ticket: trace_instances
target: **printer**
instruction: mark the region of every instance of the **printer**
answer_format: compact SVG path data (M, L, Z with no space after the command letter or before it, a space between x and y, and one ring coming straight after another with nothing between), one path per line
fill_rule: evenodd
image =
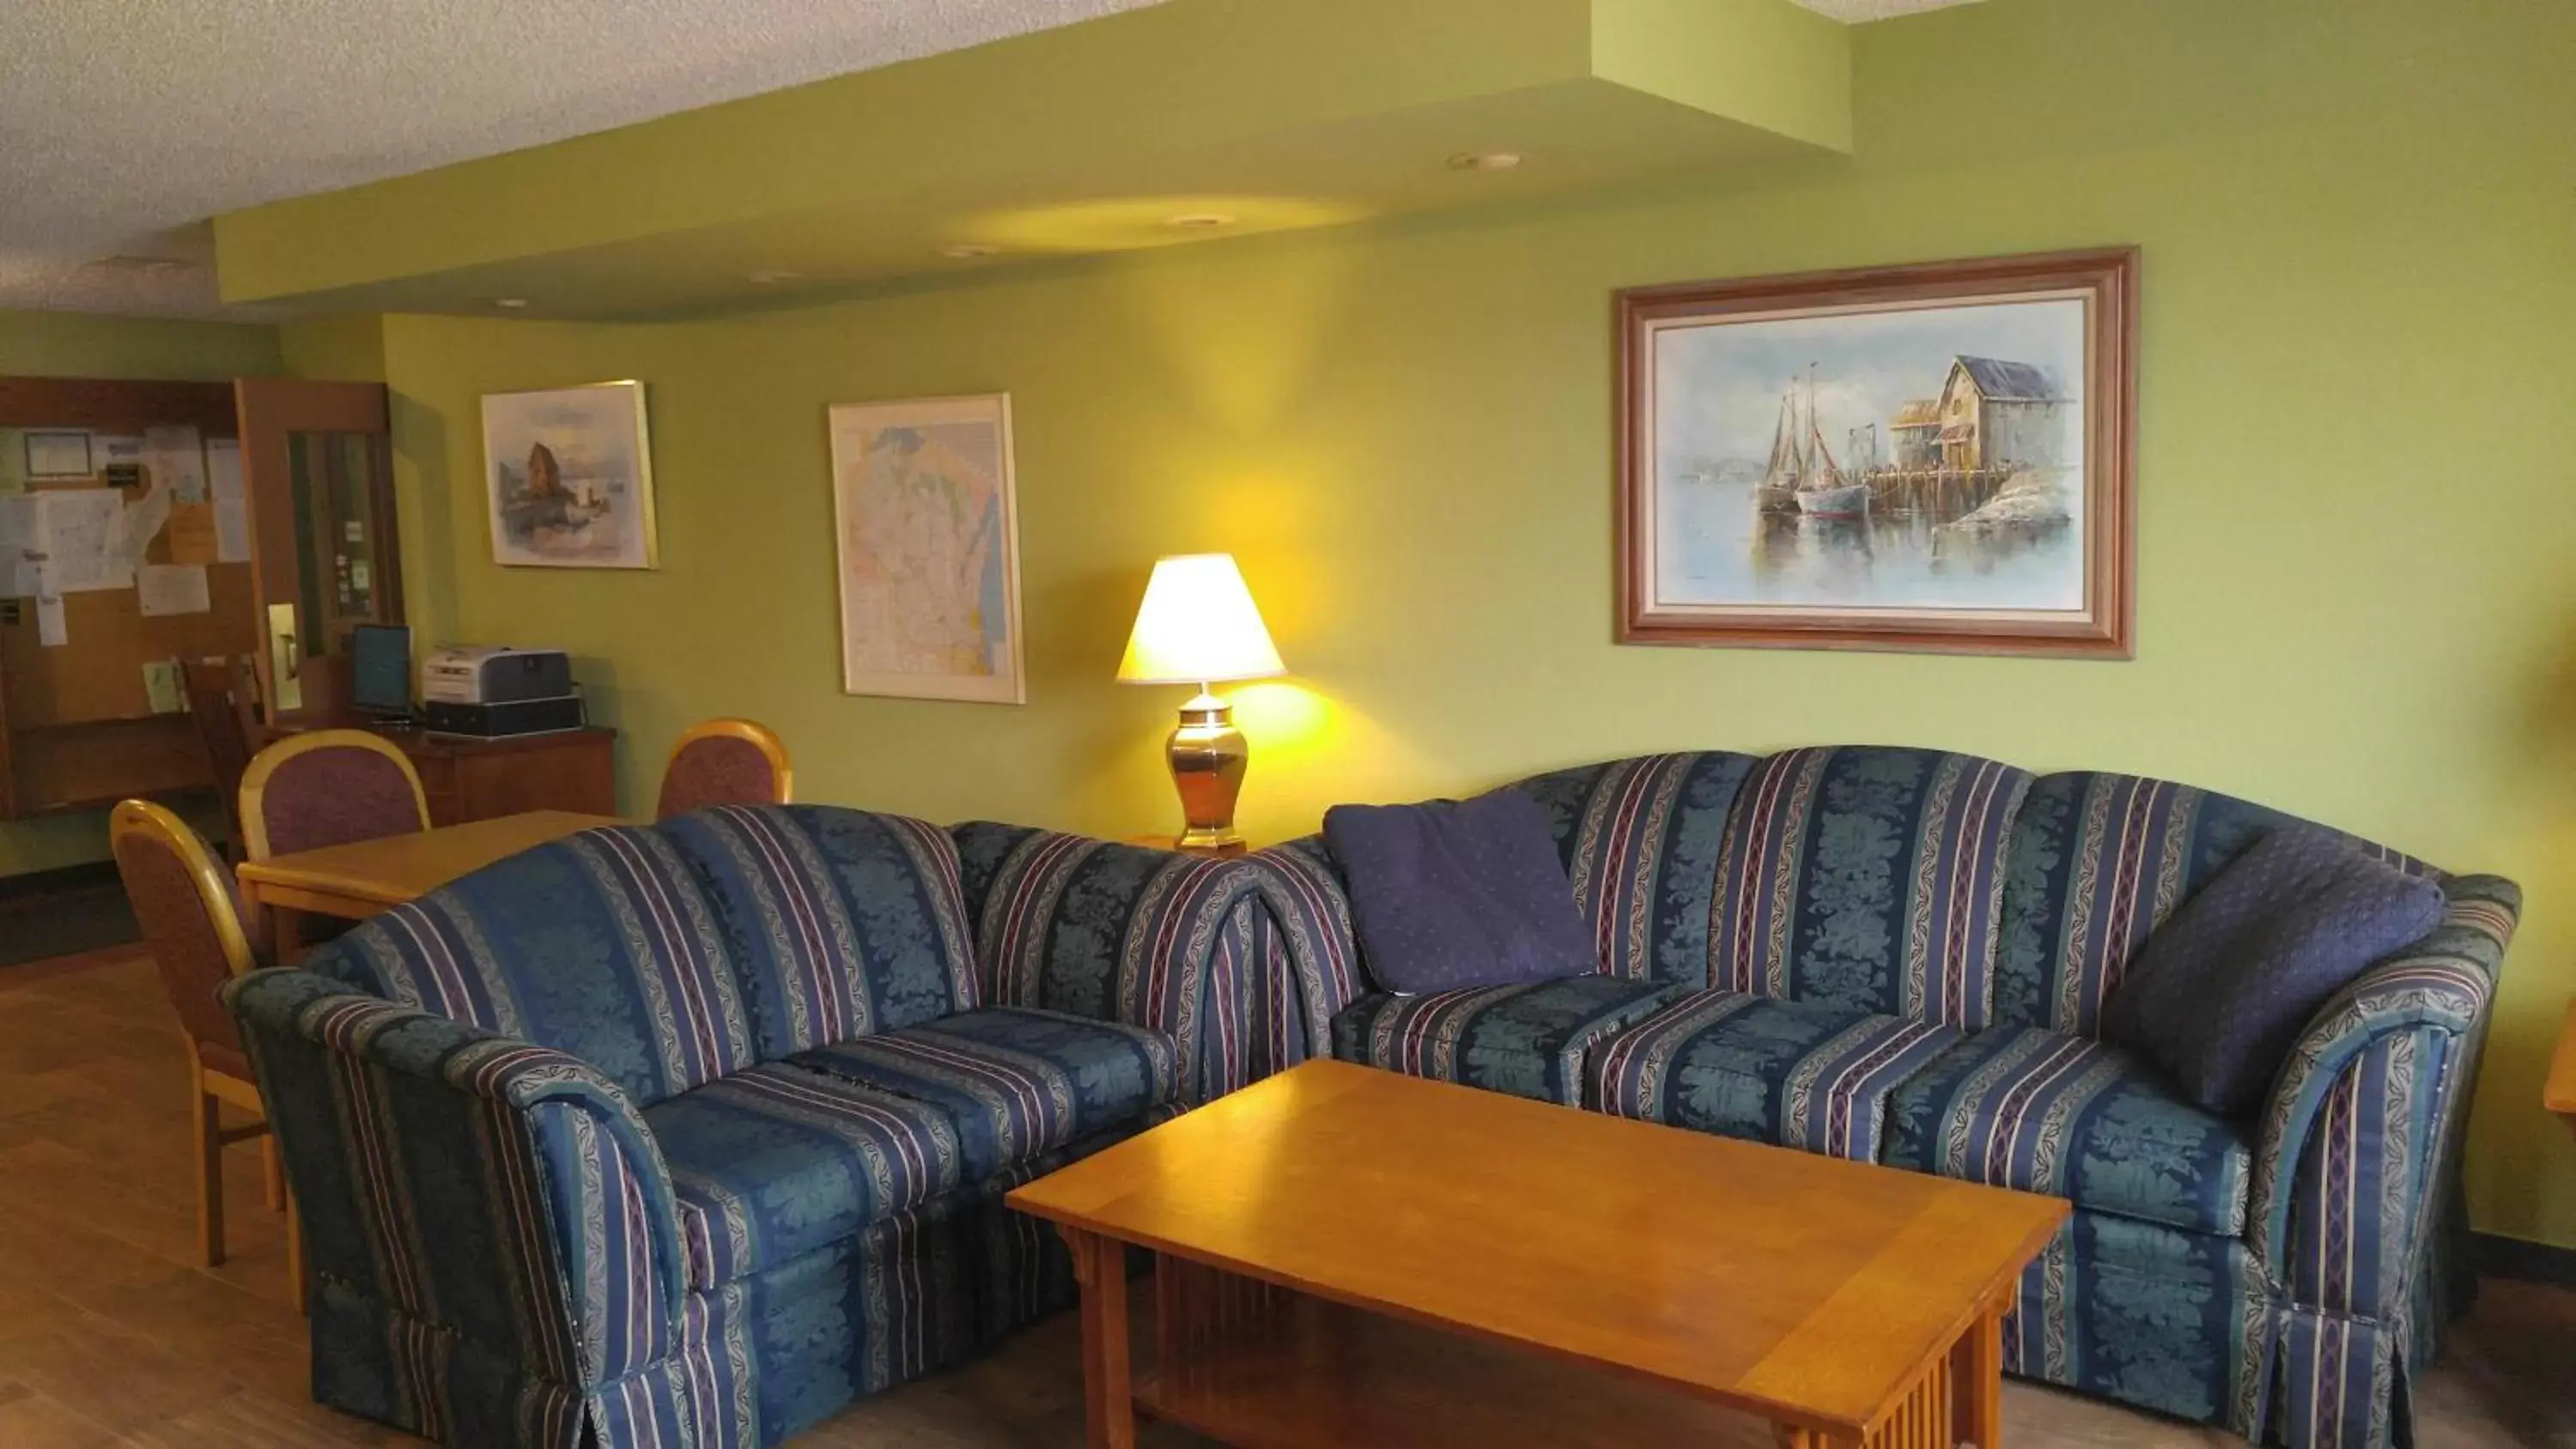
M450 645L430 651L422 665L423 723L431 732L488 738L566 731L581 728L586 722L583 704L574 685L567 655L559 649L526 649L501 646Z

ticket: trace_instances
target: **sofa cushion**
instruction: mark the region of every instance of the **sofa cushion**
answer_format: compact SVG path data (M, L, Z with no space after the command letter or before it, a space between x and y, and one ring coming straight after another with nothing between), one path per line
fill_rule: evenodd
M1548 814L1560 858L1605 974L1696 987L1709 985L1711 904L1726 822L1740 785L1759 760L1754 756L1712 751L1638 757L1535 776L1509 787L1536 800Z
M1589 1103L1610 1114L1864 1161L1877 1161L1888 1093L1959 1038L1956 1029L1819 1003L1787 1002L1740 993L1711 991L1688 996L1611 1038L1592 1053Z
M1159 1032L1032 1009L990 1008L800 1053L792 1063L878 1091L935 1104L947 1113L970 1157L1012 1165L1142 1115L1177 1098L1180 1076L1177 1050L1169 1037Z
M2097 1035L2101 1011L2153 930L2257 838L2284 827L2318 828L2276 810L2190 786L2126 775L2074 771L2036 779L2014 821L2007 861L1995 989L1995 1023ZM2351 836L2339 837L2410 876L2440 878L2426 863Z
M401 1004L565 1052L600 1070L643 1106L673 1096L757 1061L745 1006L711 902L686 864L659 832L639 827L592 830L506 859L363 923L305 961L306 969Z
M1919 749L1845 747L1792 750L1761 761L1738 794L1718 866L1709 985L1739 992L1814 1002L1974 1029L1987 1021L2004 842L2030 775L2018 769L1969 756Z
M1547 812L1526 795L1504 790L1466 801L1437 800L1408 805L1337 805L1325 812L1324 835L1347 880L1366 970L1379 989L1410 993L1439 992L1598 974L1601 965L1550 836Z
M932 1019L978 1005L971 943L955 845L945 829L908 818L825 806L720 807L667 821L658 830L696 873L725 937L751 1016L762 1061L813 1047Z
M2067 1198L2081 1208L2218 1235L2237 1236L2245 1224L2251 1156L2247 1137L2237 1126L2176 1097L2157 1071L2119 1048L2090 1039L2029 1028L1997 1028L1965 1037L1892 1095L1884 1160L1888 1165Z
M660 1145L674 1185L693 1287L706 1290L798 1257L959 1187L982 1182L1008 1164L990 1154L991 1137L963 1143L946 1108L786 1063L771 1062L649 1107L643 1117Z
M2314 1013L2375 961L2425 937L2444 918L2445 900L2437 885L2371 858L2328 832L2292 828L2275 831L2244 852L2156 931L2103 1011L2102 1036L2164 1069L2181 1097L2222 1116L2242 1117L2254 1112Z
M1600 975L1537 983L1408 996L1380 993L1357 1000L1333 1020L1337 1058L1413 1075L1569 1105L1581 1101L1587 1053L1616 1030L1649 1016L1683 989Z

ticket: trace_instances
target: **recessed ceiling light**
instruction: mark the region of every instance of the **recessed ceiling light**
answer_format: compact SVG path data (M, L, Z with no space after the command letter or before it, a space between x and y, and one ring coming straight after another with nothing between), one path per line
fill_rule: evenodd
M1207 230L1224 228L1236 224L1237 218L1230 214L1218 212L1201 212L1175 215L1168 218L1165 223L1170 228L1186 230Z
M1451 156L1447 163L1451 169L1466 171L1504 171L1518 168L1525 158L1519 153L1504 151L1461 153Z
M493 299L492 305L505 310L518 310L526 308L529 304L528 299L520 297L503 297Z
M803 274L792 270L776 269L755 270L748 274L748 280L754 284L769 285L796 280Z
M944 257L961 260L991 257L999 254L1000 248L992 245L976 243L958 243L941 247L940 254Z

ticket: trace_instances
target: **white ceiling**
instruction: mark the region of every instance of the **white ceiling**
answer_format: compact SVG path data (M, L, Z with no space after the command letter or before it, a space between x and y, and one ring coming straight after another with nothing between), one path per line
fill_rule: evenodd
M9 17L0 42L0 306L135 314L254 317L256 310L218 306L206 217L265 201L358 184L1155 3L1151 0L0 0ZM1797 0L1809 8L1857 23L1962 0Z

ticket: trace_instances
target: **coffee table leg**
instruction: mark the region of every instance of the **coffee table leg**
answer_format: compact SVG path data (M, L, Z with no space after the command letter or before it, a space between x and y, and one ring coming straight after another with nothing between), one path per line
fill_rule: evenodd
M1088 1449L1134 1449L1136 1432L1133 1412L1125 1248L1116 1240L1069 1227L1059 1228L1070 1250L1081 1297L1082 1354L1086 1392Z
M2000 1449L2001 1340L2002 1311L1999 1305L1989 1305L1953 1352L1953 1436L1955 1442L1973 1444L1982 1449Z

